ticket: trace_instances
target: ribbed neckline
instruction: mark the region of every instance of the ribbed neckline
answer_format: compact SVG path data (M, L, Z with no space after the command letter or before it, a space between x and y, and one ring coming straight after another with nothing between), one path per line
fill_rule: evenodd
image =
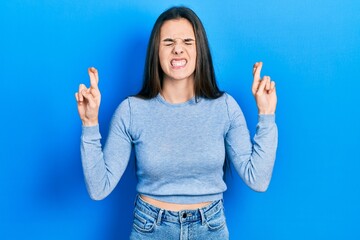
M193 97L187 101L182 103L175 103L177 104L167 102L164 98L159 92L156 98L162 103L168 106L173 107L181 107L195 104L197 103L195 99L195 97ZM200 98L199 97L198 102L202 99Z

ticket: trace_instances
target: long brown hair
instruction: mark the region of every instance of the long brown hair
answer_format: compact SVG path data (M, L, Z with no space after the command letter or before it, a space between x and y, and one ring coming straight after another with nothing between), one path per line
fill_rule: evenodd
M187 19L192 24L196 40L196 48L197 54L196 65L194 75L194 90L196 99L200 97L214 99L222 96L223 92L220 91L217 85L212 59L206 34L204 27L197 15L190 9L186 7L172 7L161 14L156 21L152 30L148 45L143 80L143 85L141 90L136 96L141 98L148 99L155 97L161 91L163 78L164 74L159 61L160 30L165 21L182 18Z

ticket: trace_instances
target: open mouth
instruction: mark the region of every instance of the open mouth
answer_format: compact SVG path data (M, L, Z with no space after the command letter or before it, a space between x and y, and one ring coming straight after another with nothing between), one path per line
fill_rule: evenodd
M175 59L171 60L171 66L176 67L184 67L186 65L187 61L186 59Z

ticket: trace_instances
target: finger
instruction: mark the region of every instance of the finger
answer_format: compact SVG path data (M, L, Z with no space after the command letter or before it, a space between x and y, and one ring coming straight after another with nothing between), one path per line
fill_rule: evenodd
M99 97L100 96L100 92L99 89L90 88L89 94L90 92L93 96L94 97Z
M82 91L81 94L85 99L86 99L90 106L93 106L95 102L94 99L93 95L91 94L89 90L91 89L86 89Z
M255 80L260 81L261 77L260 79L260 75L263 63L262 62L258 62L254 64L253 72L254 80L257 79Z
M271 81L270 85L270 89L269 93L271 93L275 91L275 82L273 81Z
M253 66L253 72L252 73L254 77L254 75L256 70L259 63L257 61Z
M86 86L84 84L80 84L79 87L78 93L79 93L78 97L80 102L81 102L85 99L83 99L83 95L80 93L84 90L86 90Z
M264 91L268 80L267 78L263 78L263 79L260 83L259 87L256 93L258 95L264 94L263 93Z
M260 83L260 74L262 66L262 62L258 62L254 64L253 71L253 76L254 78L252 86L252 91L254 95L256 93Z
M93 67L92 67L88 69L88 71L90 79L91 88L98 89L98 82L99 80L98 75L98 71Z
M265 88L268 92L270 89L271 85L271 81L269 76L265 76L264 78L266 78L266 84Z
M95 68L94 67L95 71L95 75L97 82L97 86L99 82L99 77L98 70Z
M79 101L79 97L77 91L75 94L75 98L78 103Z

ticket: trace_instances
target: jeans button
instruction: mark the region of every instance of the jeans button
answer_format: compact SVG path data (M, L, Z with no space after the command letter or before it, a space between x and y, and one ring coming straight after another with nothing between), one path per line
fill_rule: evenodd
M183 213L182 217L185 218L187 217L187 214L185 213Z

